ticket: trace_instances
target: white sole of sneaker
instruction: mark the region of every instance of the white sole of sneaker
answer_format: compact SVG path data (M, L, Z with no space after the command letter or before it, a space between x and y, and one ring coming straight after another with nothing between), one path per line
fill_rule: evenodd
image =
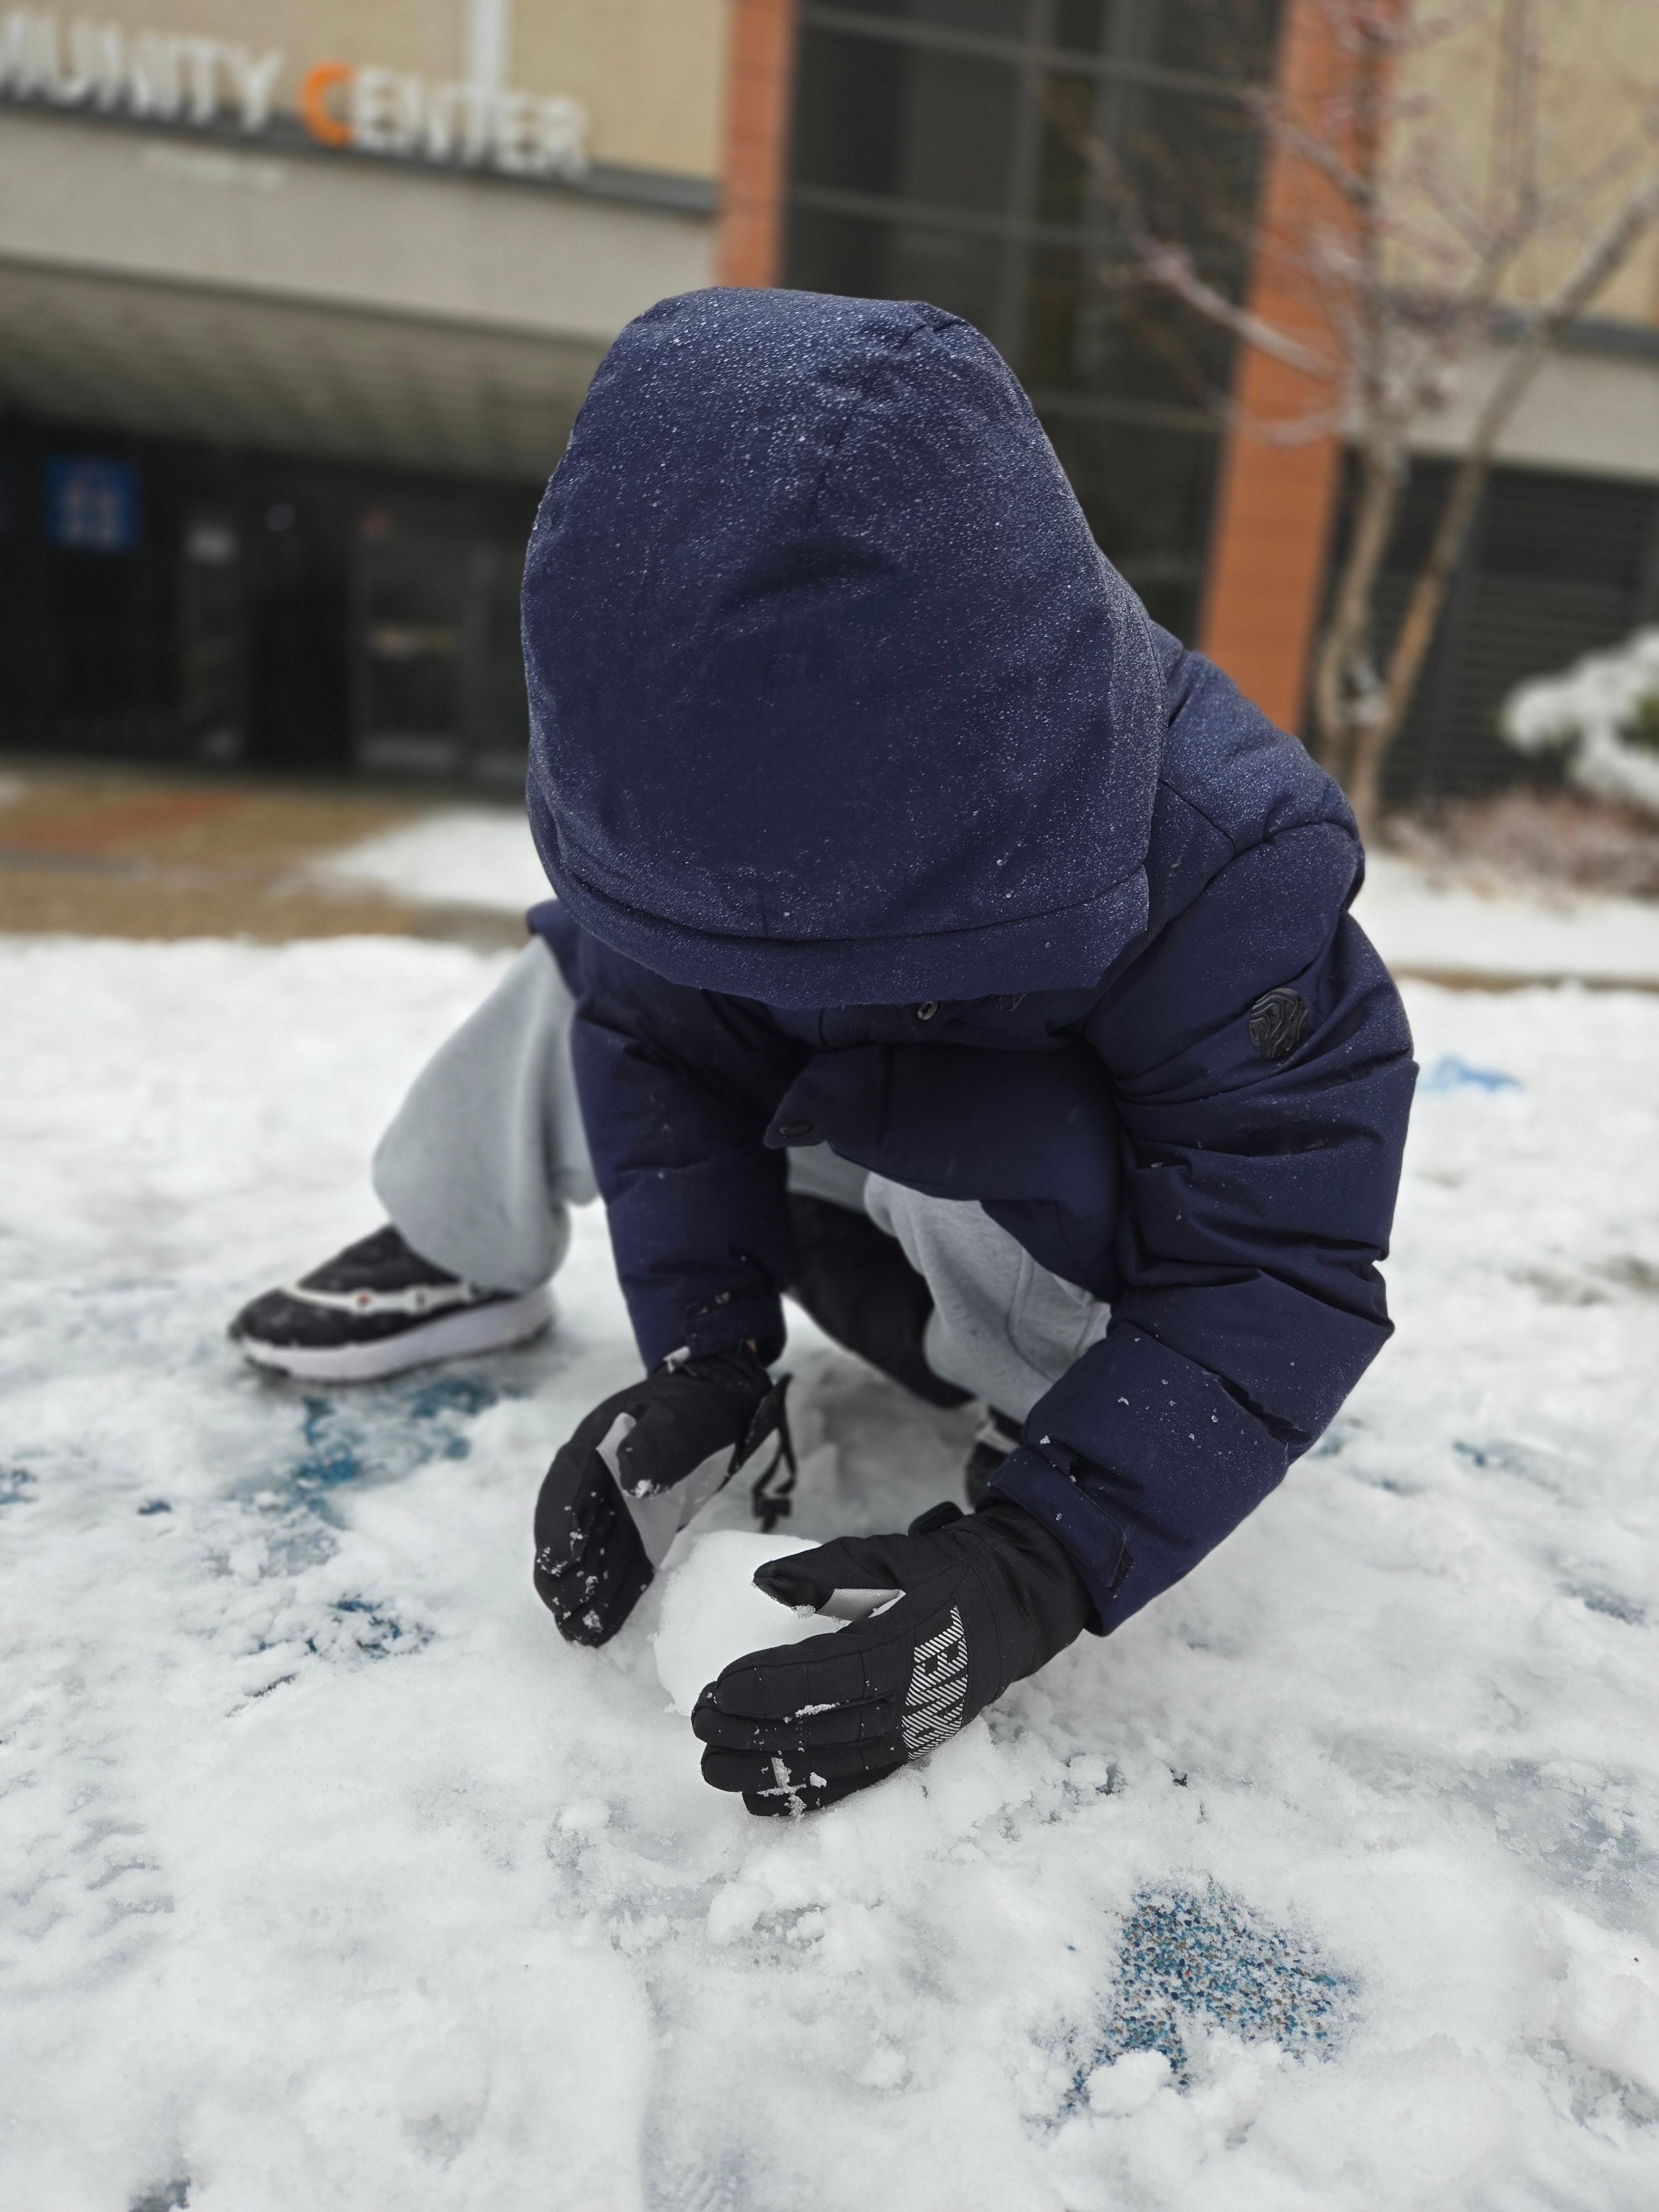
M550 1286L543 1285L517 1297L450 1313L389 1338L330 1348L277 1346L246 1339L237 1340L239 1350L254 1364L307 1381L343 1382L379 1381L435 1362L501 1350L529 1340L550 1325L556 1311Z

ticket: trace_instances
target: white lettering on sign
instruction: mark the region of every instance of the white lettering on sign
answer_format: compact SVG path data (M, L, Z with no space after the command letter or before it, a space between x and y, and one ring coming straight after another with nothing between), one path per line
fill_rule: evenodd
M257 57L241 45L224 45L219 48L221 58L240 108L242 126L252 132L264 128L270 119L275 85L284 58L278 50Z
M272 88L283 61L280 51L255 55L241 44L148 31L128 35L117 26L76 18L64 30L55 14L15 9L0 18L0 89L66 107L88 106L160 120L210 125L228 107L250 132L264 129L270 117Z
M428 87L424 106L422 147L428 157L439 161L459 161L473 165L484 159L490 144L495 94L480 84L463 82L447 82Z
M66 27L50 11L15 8L0 16L0 91L67 108L84 107L173 125L210 125L228 113L251 135L268 129L285 56L276 50L257 53L240 43L148 30L130 33L114 25L76 17ZM372 154L495 168L515 176L579 178L587 170L587 115L580 102L465 82L429 83L418 75L327 60L305 70L296 93L299 119L317 143Z
M302 79L299 94L300 117L311 135L323 143L349 145L368 152L475 165L484 163L513 175L580 177L587 168L586 111L578 101L457 82L431 83L414 74L328 61L316 65Z

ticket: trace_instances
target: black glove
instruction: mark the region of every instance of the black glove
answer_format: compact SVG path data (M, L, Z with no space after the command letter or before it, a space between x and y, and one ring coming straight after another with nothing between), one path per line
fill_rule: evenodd
M742 1346L701 1358L676 1358L595 1407L556 1456L541 1488L535 1516L535 1586L568 1642L599 1646L616 1633L652 1580L678 1531L772 1437L777 1446L755 1486L756 1512L768 1528L787 1514L795 1463L783 1404L788 1377L774 1380L753 1350ZM781 1484L773 1482L781 1462L789 1470Z
M706 1746L702 1772L714 1788L741 1792L752 1814L798 1813L823 1807L878 1780L957 1732L1014 1681L1038 1669L1082 1632L1091 1610L1085 1586L1065 1550L1034 1516L1008 1501L995 1500L970 1517L944 1505L919 1518L908 1534L841 1540L762 1565L754 1583L783 1604L854 1623L836 1633L749 1655L732 1663L698 1697L692 1728Z

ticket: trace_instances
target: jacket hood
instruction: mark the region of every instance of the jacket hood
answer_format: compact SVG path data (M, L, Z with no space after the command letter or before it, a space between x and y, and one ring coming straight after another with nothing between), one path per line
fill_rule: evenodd
M1166 728L1164 687L1140 602L1099 552L1044 434L1001 356L970 325L932 307L773 290L713 289L663 301L625 328L602 363L542 503L528 550L522 610L531 720L529 814L542 860L560 900L593 935L674 981L795 1007L965 998L1091 984L1146 922L1146 851Z

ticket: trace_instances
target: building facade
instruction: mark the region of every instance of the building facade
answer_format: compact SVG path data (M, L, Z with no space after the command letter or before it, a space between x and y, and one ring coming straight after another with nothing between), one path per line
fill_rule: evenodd
M314 0L177 0L163 28L137 0L113 0L94 16L0 8L0 745L515 781L525 750L516 600L524 536L593 367L622 324L659 296L715 280L927 299L969 316L995 340L1024 381L1100 542L1164 623L1209 648L1279 720L1300 723L1310 646L1342 526L1344 458L1334 437L1280 447L1224 428L1217 389L1271 414L1273 370L1184 309L1109 276L1121 241L1091 143L1109 147L1206 279L1240 299L1252 290L1251 222L1287 188L1237 96L1310 67L1322 13L1316 0L437 0L325 10ZM1492 734L1495 705L1510 684L1659 616L1659 263L1647 252L1547 371L1508 438L1394 767L1395 796L1480 790L1517 767ZM1392 561L1395 602L1480 379L1429 430ZM1648 31L1629 0L1582 0L1586 44L1631 67Z
M528 523L594 367L621 325L658 298L713 279L725 25L720 0L598 0L538 7L494 0L325 8L313 0L179 0L168 12L112 0L91 18L40 9L0 9L0 742L11 748L519 780L525 747L516 593Z

